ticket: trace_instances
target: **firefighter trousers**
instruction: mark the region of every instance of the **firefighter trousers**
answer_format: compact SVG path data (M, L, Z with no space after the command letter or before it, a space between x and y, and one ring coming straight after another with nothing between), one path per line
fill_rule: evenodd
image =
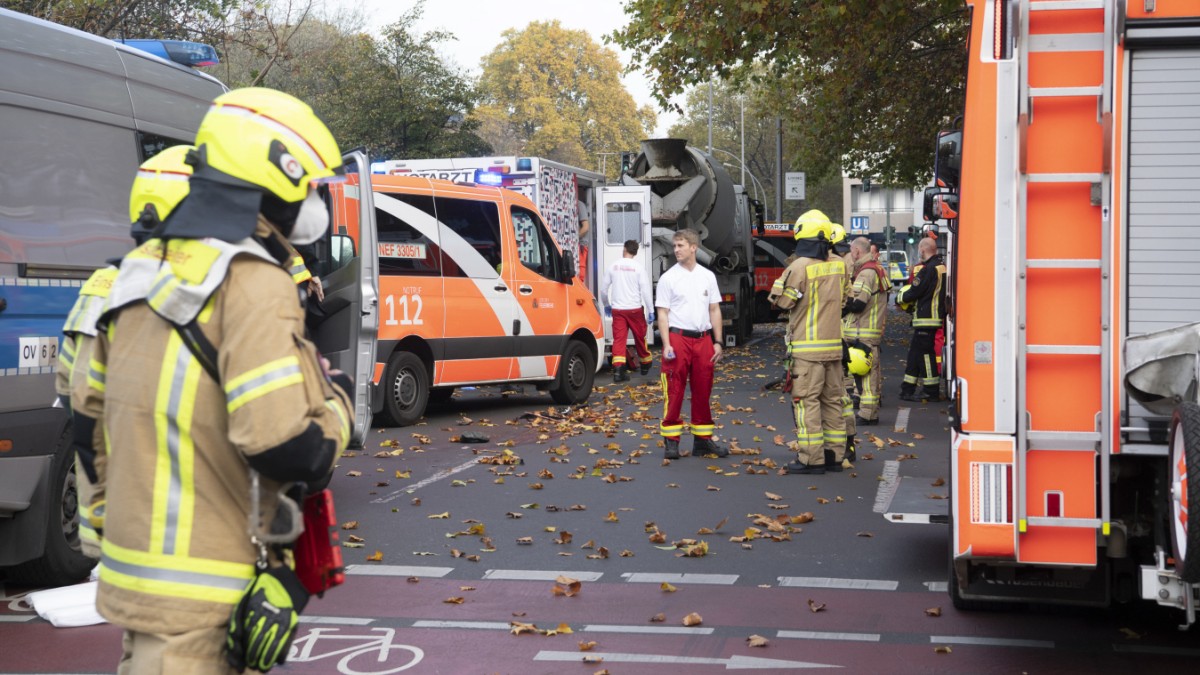
M878 420L882 388L882 364L879 344L873 344L863 341L872 349L872 367L867 376L863 377L855 377L856 390L860 398L860 405L859 416L866 420Z
M936 364L935 341L936 329L919 328L914 330L908 356L907 365L901 389L901 395L913 395L919 385L928 397L936 398L939 394L940 379Z
M122 640L123 654L117 670L118 675L232 675L237 672L228 665L225 656L225 649L228 627L222 626L198 629L180 634L165 634L125 631Z
M799 461L809 465L823 465L825 461L824 450L831 450L837 463L842 463L847 437L844 413L848 396L845 392L842 364L840 360L815 362L797 360L793 362L793 384L792 391L795 421L797 432Z
M644 365L652 362L652 357L646 343L647 324L645 319L644 308L626 309L614 309L612 311L612 331L613 335L612 352L612 363L614 367L626 365L627 359L627 334L632 333L635 351L638 355L640 364Z
M660 432L663 437L678 439L684 430L681 415L684 393L690 382L691 400L691 433L697 437L711 437L714 429L710 402L714 373L713 355L715 354L710 333L694 339L673 332L670 336L670 343L675 353L675 359L661 359L661 383L664 396L664 409Z

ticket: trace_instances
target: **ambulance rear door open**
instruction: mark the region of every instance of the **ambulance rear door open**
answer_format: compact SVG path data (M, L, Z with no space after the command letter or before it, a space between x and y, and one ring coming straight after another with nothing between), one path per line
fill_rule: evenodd
M321 322L310 329L315 343L334 369L341 370L355 377L354 410L352 445L362 446L371 425L372 415L370 390L375 362L378 324L378 282L375 221L368 160L363 152L354 152L343 157L348 178L346 183L333 186L333 228L320 245L317 256L321 263L313 273L320 273L325 296L319 307L325 316ZM354 246L357 233L359 246Z
M643 268L647 279L651 279L651 229L650 190L649 186L605 186L598 188L596 208L597 215L596 234L597 265L598 277L603 277L612 263L622 258L625 240L633 239L639 242L640 247L636 262ZM602 308L606 351L611 351L612 339L612 315ZM654 328L651 324L647 329L647 343L651 345L654 341ZM605 300L597 291L597 299L602 305ZM632 335L627 338L627 344L633 345Z

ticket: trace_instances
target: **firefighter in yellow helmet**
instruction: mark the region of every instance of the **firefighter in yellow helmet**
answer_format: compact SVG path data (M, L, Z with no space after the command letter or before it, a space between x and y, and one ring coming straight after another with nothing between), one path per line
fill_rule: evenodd
M841 311L848 284L845 263L839 258L830 258L831 224L827 216L818 210L811 210L801 215L795 224L796 258L773 285L769 300L777 307L789 313L787 334L793 382L792 393L799 457L785 467L790 474L822 474L827 471L841 471L846 438L842 401L845 395L842 362Z
M857 343L866 346L872 364L878 365L880 358L880 347L887 317L888 292L891 284L885 271L872 255L870 241L863 236L851 242L852 279L851 288L843 314L843 336L851 344ZM858 413L855 419L855 426L878 425L882 380L881 367L868 368L866 374L859 374L854 378L859 400Z
M162 218L169 214L188 192L188 178L193 170L184 160L191 146L182 145L168 148L150 158L139 167L131 191L129 211L132 239L140 245ZM96 329L96 322L102 312L118 271L114 263L93 273L82 286L78 297L63 326L63 339L56 366L56 390L64 406L70 410L71 383L86 380ZM99 535L102 531L104 512L104 490L102 480L104 458L102 438L74 444L77 454L76 490L79 513L79 535L81 550L87 557L97 560L100 556ZM96 429L86 418L74 427L84 433ZM93 447L101 452L95 455Z
M328 228L328 215L315 187L340 172L341 154L330 132L306 104L284 93L260 88L231 90L214 100L197 131L189 193L146 243L124 257L100 322L85 384L71 389L75 412L94 419L107 443L107 503L97 608L107 620L125 629L120 673L213 673L268 669L283 660L307 596L281 548L296 529L282 533L273 526L288 515L285 486L321 479L347 444L351 432L353 383L347 375L331 370L304 335L304 315L289 268L291 246L315 242Z
M849 371L850 359L849 344L845 343L843 349L843 378L844 394L842 400L842 414L844 421L846 440L844 457L852 461L856 460L855 440L856 430L854 404L850 393L854 390L854 377ZM848 287L853 284L852 269L853 262L850 256L851 246L844 227L837 223L831 223L831 245L830 260L841 260L845 266ZM845 301L849 301L849 292ZM842 314L846 313L843 306Z

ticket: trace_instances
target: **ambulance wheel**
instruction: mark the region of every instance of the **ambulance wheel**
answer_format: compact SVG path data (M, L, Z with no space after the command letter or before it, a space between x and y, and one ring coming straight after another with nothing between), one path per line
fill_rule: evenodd
M45 530L45 543L43 553L40 557L6 569L7 581L38 586L56 586L82 581L96 564L82 553L79 531L79 509L75 462L75 453L70 450L73 429L68 425L60 437L56 447L48 485L51 499L46 504L43 526ZM37 508L31 508L30 513L36 512Z
M390 358L382 385L385 396L381 417L383 426L407 426L416 423L425 412L430 393L430 376L423 361L415 354L405 351L397 351Z
M1177 574L1187 583L1200 583L1200 406L1190 401L1179 405L1174 411L1170 431L1170 484L1168 494L1170 502L1168 512L1171 518L1170 529ZM1199 505L1189 511L1189 504Z
M549 391L553 400L557 403L567 405L579 404L587 400L592 390L595 372L595 364L592 356L584 344L576 340L569 340L560 362L557 377Z

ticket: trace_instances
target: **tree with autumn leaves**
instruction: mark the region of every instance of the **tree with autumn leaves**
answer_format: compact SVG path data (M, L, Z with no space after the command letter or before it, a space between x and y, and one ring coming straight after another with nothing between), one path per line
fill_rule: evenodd
M638 107L620 82L621 66L615 52L598 44L585 30L568 30L557 21L532 23L523 29L504 31L502 43L483 59L479 88L483 100L472 116L479 122L479 134L499 154L521 154L538 156L585 168L599 167L601 154L636 150L655 125L655 114L649 106ZM609 173L614 175L619 161L608 162Z
M714 78L735 81L757 80L776 90L768 100L785 121L792 149L791 164L817 174L843 170L899 185L921 185L932 173L934 136L961 114L965 91L967 18L963 0L626 0L625 9L630 22L609 37L616 44L634 54L634 66L646 70L656 81L656 97L666 107L674 95Z

